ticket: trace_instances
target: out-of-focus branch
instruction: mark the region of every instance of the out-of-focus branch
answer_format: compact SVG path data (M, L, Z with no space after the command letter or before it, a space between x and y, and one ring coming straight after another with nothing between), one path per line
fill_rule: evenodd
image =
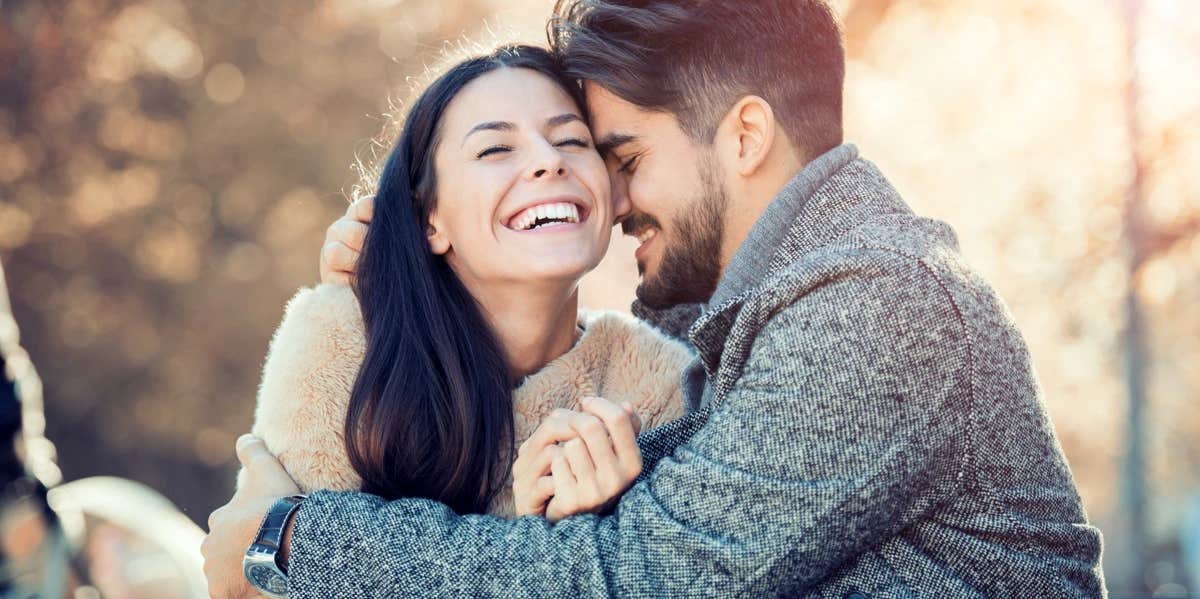
M1149 368L1149 355L1144 307L1136 285L1137 275L1146 259L1149 236L1145 220L1144 193L1146 162L1141 143L1143 128L1139 113L1141 97L1137 50L1142 0L1126 0L1122 2L1127 75L1124 91L1126 126L1132 175L1126 196L1124 216L1125 240L1129 250L1129 285L1125 300L1125 323L1122 339L1126 365L1126 385L1128 398L1122 502L1128 518L1127 540L1129 556L1123 571L1114 572L1114 587L1145 591L1145 575L1147 567L1147 494L1145 474L1147 372Z
M1145 241L1143 249L1145 259L1170 251L1176 244L1185 242L1200 234L1200 214L1182 222L1175 224L1164 229L1152 232Z

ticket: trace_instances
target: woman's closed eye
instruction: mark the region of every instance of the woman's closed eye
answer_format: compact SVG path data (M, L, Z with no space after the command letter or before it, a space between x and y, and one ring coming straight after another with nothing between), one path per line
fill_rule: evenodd
M479 159L498 154L510 152L514 149L510 146L504 145L495 145L484 149L477 154L475 158ZM572 146L584 149L591 148L590 142L582 138L570 138L553 143L557 147Z
M554 144L557 146L575 146L586 149L591 147L591 143L586 140L581 138L568 138Z
M483 150L477 154L476 158L481 159L491 155L511 151L511 147L503 145L498 145L494 146L491 146Z

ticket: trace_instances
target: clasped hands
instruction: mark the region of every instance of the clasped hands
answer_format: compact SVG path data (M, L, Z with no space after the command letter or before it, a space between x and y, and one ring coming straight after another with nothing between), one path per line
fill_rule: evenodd
M589 397L581 400L581 411L559 409L552 412L520 447L513 468L513 492L516 514L542 516L553 522L580 513L601 513L608 510L641 473L642 461L636 438L641 426L640 418L628 403L619 405L603 398Z

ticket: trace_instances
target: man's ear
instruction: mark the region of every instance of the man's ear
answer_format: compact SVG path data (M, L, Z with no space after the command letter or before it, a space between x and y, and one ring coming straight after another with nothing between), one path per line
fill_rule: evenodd
M427 237L432 252L437 255L443 255L448 252L451 246L450 240L446 233L446 228L438 216L435 210L430 216L429 222L426 228Z
M775 142L778 125L772 108L766 100L758 96L748 95L741 98L728 112L722 124L726 140L724 147L727 158L731 158L738 173L744 177L752 175L759 170L770 154Z

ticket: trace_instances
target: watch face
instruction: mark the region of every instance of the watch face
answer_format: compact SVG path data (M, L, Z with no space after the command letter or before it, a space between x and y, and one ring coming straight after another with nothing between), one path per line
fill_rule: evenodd
M263 563L248 564L245 569L245 574L252 585L261 590L278 595L285 595L288 589L285 579L270 565Z

